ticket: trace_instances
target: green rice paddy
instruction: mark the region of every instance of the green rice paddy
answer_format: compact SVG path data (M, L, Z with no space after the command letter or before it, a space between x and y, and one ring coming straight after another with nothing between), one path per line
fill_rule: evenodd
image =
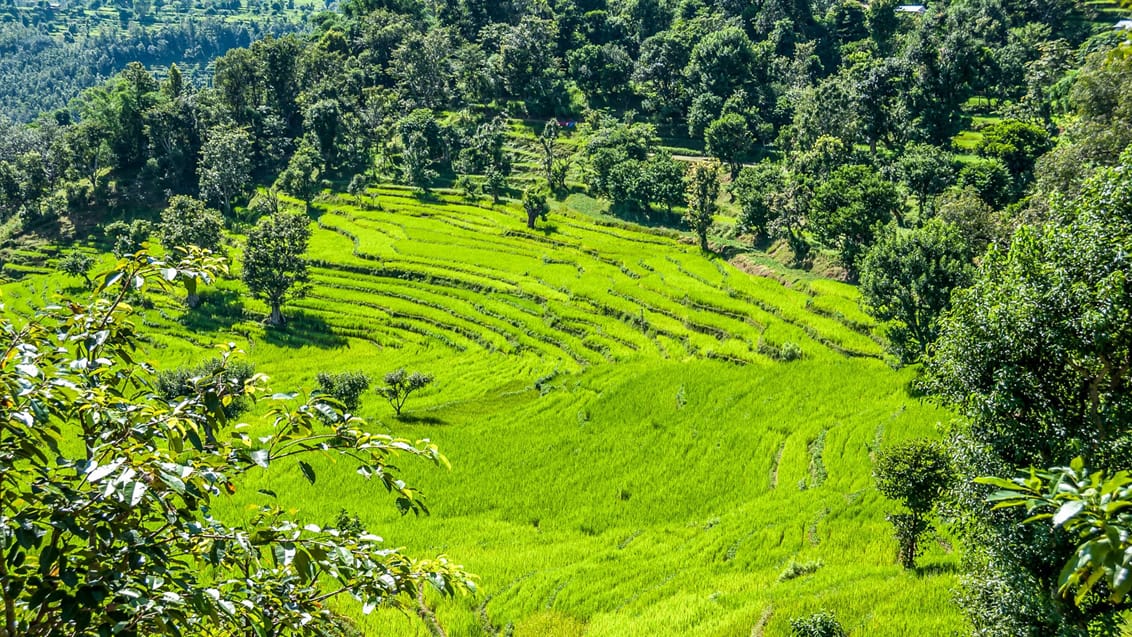
M255 471L219 512L233 518L252 515L268 488L302 520L328 525L343 508L395 545L422 556L444 553L480 577L478 595L432 602L448 635L789 635L789 619L828 608L855 636L951 635L965 628L951 597L959 559L949 537L932 536L918 572L901 570L886 514L894 509L872 487L870 455L880 446L913 436L932 436L951 416L908 394L914 370L893 371L852 287L760 264L757 277L680 241L675 233L635 228L572 209L573 197L533 232L515 205L490 208L444 197L424 202L405 189L382 188L362 201L330 197L313 207L312 294L287 306L288 327L273 331L260 324L267 307L251 299L237 280L223 281L205 292L203 306L187 314L174 295L155 295L144 315L152 358L164 368L201 360L216 344L235 342L278 389L312 388L318 371L363 370L376 377L399 367L432 373L437 381L409 402L401 420L372 392L358 411L377 430L436 441L452 463L451 471L406 464L406 477L427 492L432 516L401 518L381 489L328 458L313 463L320 480L309 486L294 465ZM78 282L39 269L4 287L4 302L17 313L45 303L61 288L78 295ZM417 618L390 611L365 615L345 604L363 634L427 635Z

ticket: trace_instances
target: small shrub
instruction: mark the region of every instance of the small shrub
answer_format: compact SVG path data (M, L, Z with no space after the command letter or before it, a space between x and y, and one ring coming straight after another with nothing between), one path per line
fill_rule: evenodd
M361 396L369 389L371 382L369 376L361 372L346 372L336 373L320 372L317 376L317 382L320 392L340 402L347 411L354 412L360 404Z
M85 253L76 250L67 254L59 263L59 267L62 272L71 276L82 278L87 285L91 286L91 281L89 277L89 272L94 263L94 258Z
M410 375L402 368L384 375L385 386L377 390L379 394L385 398L395 410L396 415L400 416L404 405L409 395L431 383L435 379L430 375L414 372Z
M242 386L256 374L254 364L242 361L226 361L221 358L214 358L195 366L186 366L161 372L156 376L156 384L159 394L167 400L177 400L197 394L200 383L215 384L223 383L232 386ZM247 409L247 400L238 399L226 406L224 411L228 417L233 417Z
M823 563L819 561L797 562L792 559L780 574L778 578L779 583L814 573L822 567Z
M801 359L804 354L800 346L792 342L784 342L779 349L779 360L786 362L788 362Z
M791 636L796 637L848 637L847 632L831 613L827 611L821 611L807 617L791 619Z

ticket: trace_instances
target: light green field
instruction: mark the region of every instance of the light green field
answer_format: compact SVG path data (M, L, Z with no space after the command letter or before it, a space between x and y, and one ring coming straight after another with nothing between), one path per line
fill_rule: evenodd
M316 204L310 256L316 262L312 295L285 308L292 320L284 331L268 331L259 322L266 310L232 280L205 293L205 304L188 316L173 296L159 296L143 320L152 333L151 356L166 367L202 359L212 344L236 341L277 389L311 388L317 371L363 370L377 376L400 366L435 374L437 382L409 403L402 422L373 394L359 411L377 430L436 441L452 462L452 471L405 465L406 475L428 492L432 516L400 519L387 496L343 464L314 462L320 480L312 488L291 465L254 473L220 512L231 517L250 515L268 488L305 520L326 525L344 507L392 543L420 555L445 553L480 576L478 596L434 602L449 635L788 635L790 618L828 608L857 636L951 635L965 627L950 600L958 559L947 537L931 538L919 572L902 571L885 514L892 509L871 487L870 454L881 444L933 433L950 416L907 394L913 371L891 371L850 286L782 271L754 277L678 241L672 234L603 223L593 215L559 210L538 231L528 231L516 207L489 209L452 201L425 203L403 190L383 189L375 194L383 210L362 210L346 198ZM77 283L44 273L4 286L5 302L18 313ZM427 635L415 619L387 611L364 617L347 605L364 634ZM790 562L821 562L816 572L782 582L779 576ZM787 342L801 348L801 360L778 362Z

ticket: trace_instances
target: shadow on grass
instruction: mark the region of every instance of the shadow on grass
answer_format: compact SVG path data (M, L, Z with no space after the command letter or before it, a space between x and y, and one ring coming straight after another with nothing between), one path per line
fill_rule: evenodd
M917 577L924 577L955 574L959 572L958 565L953 563L934 563L916 567L914 571Z
M230 289L213 289L202 291L200 305L184 313L179 320L182 325L195 332L205 332L229 329L245 318L245 311L239 291Z
M435 416L418 416L410 414L402 414L401 416L397 416L393 419L398 423L410 425L430 425L441 426L448 425L448 422Z
M329 349L342 347L348 344L347 339L333 333L332 327L322 318L311 314L293 312L288 314L285 310L286 323L282 326L268 326L263 337L266 342L276 346L298 348L311 346L323 349Z
M619 203L610 207L608 214L623 221L634 223L641 226L653 228L662 228L678 230L684 230L683 218L679 213L665 209L654 209L646 210L630 205Z

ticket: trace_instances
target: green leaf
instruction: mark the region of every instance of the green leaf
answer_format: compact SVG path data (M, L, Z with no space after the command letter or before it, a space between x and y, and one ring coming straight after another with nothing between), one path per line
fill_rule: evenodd
M313 485L316 481L316 475L313 469L310 464L304 461L299 461L299 466L305 478Z
M1055 527L1059 527L1080 513L1085 508L1085 502L1078 500L1073 500L1065 503L1061 506L1054 517L1052 522Z
M264 449L259 449L251 452L250 455L251 460L257 465L264 468L268 468L270 459L268 450Z

